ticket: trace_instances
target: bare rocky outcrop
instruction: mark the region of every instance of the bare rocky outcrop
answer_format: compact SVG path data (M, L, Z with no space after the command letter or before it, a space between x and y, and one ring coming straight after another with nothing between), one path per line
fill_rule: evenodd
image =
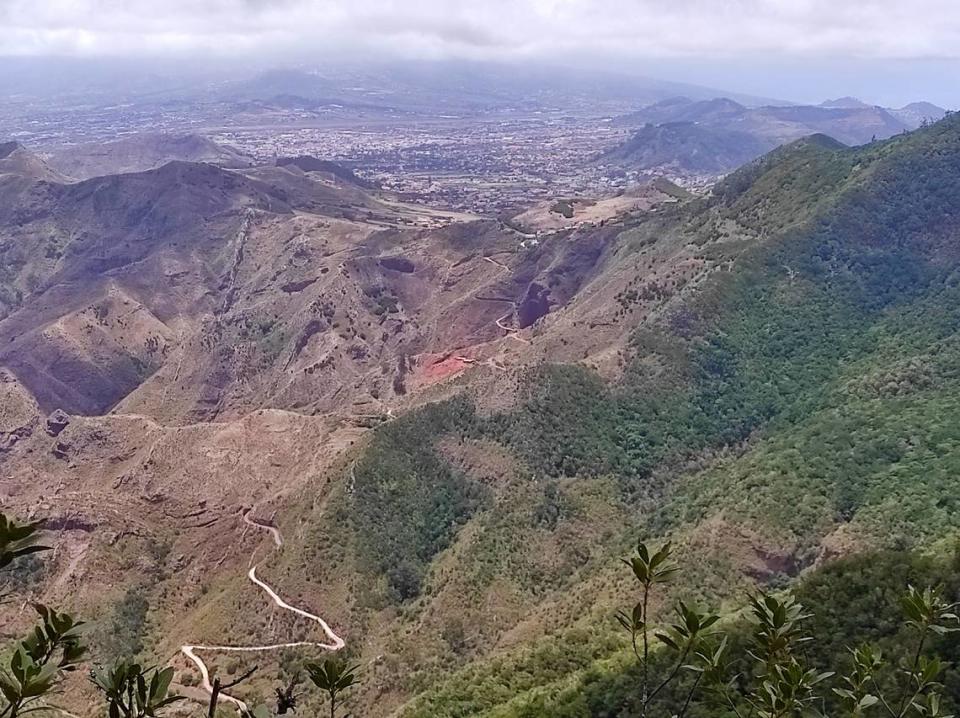
M0 453L10 452L17 443L31 435L40 418L39 410L34 399L13 374L6 370L0 369Z
M69 425L71 420L69 415L61 409L57 409L47 417L45 429L47 434L52 437L56 437Z
M534 281L528 288L525 296L517 308L518 325L522 329L530 326L549 313L551 304L550 299L550 291Z
M381 266L389 270L409 274L415 271L415 264L407 258L400 256L383 257L379 261Z

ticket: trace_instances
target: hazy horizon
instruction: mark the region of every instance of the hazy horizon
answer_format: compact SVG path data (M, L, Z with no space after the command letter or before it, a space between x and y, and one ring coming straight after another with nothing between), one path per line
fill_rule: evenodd
M811 104L842 95L854 95L869 103L896 106L923 99L949 107L960 107L960 90L946 81L960 70L960 8L944 0L923 0L908 7L888 0L870 0L849 6L817 0L786 4L777 0L739 0L722 4L685 0L666 6L648 1L612 0L489 0L467 6L434 0L400 3L390 0L356 0L348 5L322 0L214 0L206 2L170 1L160 6L147 0L8 0L1 5L0 63L11 58L97 58L108 64L138 58L158 63L182 60L219 67L241 64L252 71L333 57L353 57L476 60L514 63L541 62L597 69L712 87L725 91Z
M960 89L944 83L942 77L960 74L960 60L870 60L848 61L825 59L810 64L779 59L739 58L606 58L599 55L579 58L543 58L481 62L467 61L467 66L494 67L557 67L695 86L716 91L717 96L751 97L776 103L814 104L849 95L870 104L898 108L913 102L928 101L948 109L960 108ZM22 92L27 85L39 89L48 82L47 94L59 92L65 87L80 89L74 78L78 77L92 84L122 83L133 78L164 77L188 86L204 80L217 81L249 79L274 70L320 70L368 64L352 56L339 58L267 57L254 61L243 59L182 57L170 58L143 57L122 59L111 56L0 56L0 66L15 67L17 71L0 80L0 93ZM429 66L463 66L461 58L450 57L424 61ZM367 66L376 67L410 60L396 55L395 59L383 58ZM762 61L764 72L749 72Z

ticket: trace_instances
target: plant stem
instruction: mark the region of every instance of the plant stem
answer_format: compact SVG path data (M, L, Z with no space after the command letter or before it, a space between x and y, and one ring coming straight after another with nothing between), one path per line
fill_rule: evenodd
M646 718L646 710L650 699L649 692L649 670L648 661L649 657L648 616L649 584L644 584L643 601L643 628L642 632L643 644L643 673L641 718Z
M909 684L905 686L901 700L897 712L897 718L903 718L910 703L923 688L923 684L921 680L916 677L917 670L927 635L928 627L925 625L921 633L910 671L910 679L916 678L918 685L918 689L914 692L913 697L908 700L909 689Z
M637 635L636 631L632 631L632 642L633 650L638 662L642 662L642 658L637 642Z
M743 718L743 717L735 703L729 695L729 691L724 688L723 692L723 696L731 709L738 718Z
M671 672L646 699L647 702L652 701L661 690L674 680L682 667L690 651L690 645L688 644ZM646 707L646 702L644 705L644 710Z
M687 711L693 696L697 689L703 677L703 673L700 673L687 695L686 699L681 710L677 716L677 718L683 718Z
M873 685L874 690L882 705L892 718L897 718L897 714L892 709L887 702L881 691L881 690L875 678L872 675L870 679Z
M905 703L902 713L900 714L900 718L906 715L916 699L929 684L929 683L921 681L918 677L918 687Z

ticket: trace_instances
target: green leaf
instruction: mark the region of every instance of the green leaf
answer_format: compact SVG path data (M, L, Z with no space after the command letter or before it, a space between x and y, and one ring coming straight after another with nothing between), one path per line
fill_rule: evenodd
M653 635L659 640L668 646L678 651L680 650L679 646L670 636L665 633L657 632Z

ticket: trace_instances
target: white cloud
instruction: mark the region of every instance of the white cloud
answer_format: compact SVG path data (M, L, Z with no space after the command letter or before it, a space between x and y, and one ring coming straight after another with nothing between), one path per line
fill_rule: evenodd
M816 57L826 54L837 56L907 58L960 56L960 6L953 0L703 0L375 0L0 0L0 54L66 54L99 55L278 52L362 47L422 56L450 55L483 58L556 54L564 52L599 52L641 56L745 56L761 53Z

